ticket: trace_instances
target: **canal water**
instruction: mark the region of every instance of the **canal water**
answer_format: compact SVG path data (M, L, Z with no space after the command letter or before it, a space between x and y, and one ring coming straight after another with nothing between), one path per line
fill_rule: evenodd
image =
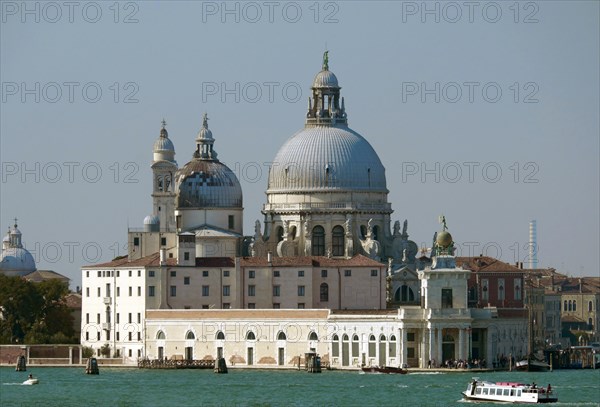
M146 370L102 367L98 376L86 375L83 368L38 368L29 366L27 372L15 372L14 368L0 367L0 406L296 406L466 406L472 403L462 402L460 393L474 375L470 373L410 373L406 375L364 374L357 372L325 371L320 374L310 374L303 371L245 370L231 368L229 374L215 374L208 370ZM600 406L600 370L558 370L545 373L500 372L480 373L476 376L483 380L502 381L535 382L541 386L551 385L558 393L560 406ZM41 381L38 385L29 386L21 385L30 372ZM477 402L476 406L494 405Z

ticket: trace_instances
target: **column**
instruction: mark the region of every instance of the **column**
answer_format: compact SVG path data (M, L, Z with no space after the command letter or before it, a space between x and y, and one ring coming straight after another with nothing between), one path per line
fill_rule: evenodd
M437 331L437 353L436 362L438 366L442 366L443 362L443 356L442 345L443 337L442 339L443 328L439 327Z
M69 363L70 365L73 364L73 347L71 346L69 346Z
M424 368L426 365L427 367L427 360L431 360L433 358L434 352L433 346L434 342L434 328L430 328L429 331L429 337L428 352L426 360L424 360L425 364Z
M458 359L463 361L466 360L465 351L465 329L460 327L459 332L459 352Z

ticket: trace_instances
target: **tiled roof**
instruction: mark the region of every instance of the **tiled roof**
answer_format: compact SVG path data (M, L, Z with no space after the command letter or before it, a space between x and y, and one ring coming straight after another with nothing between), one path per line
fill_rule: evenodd
M206 257L202 258L196 258L196 267L235 267L235 262L233 258L229 257Z
M81 309L82 303L82 298L81 294L75 293L69 293L65 298L66 305L70 308L77 309Z
M158 252L147 256L130 261L127 256L118 257L109 262L82 267L86 269L91 268L128 268L151 267L156 267L160 266L160 256ZM175 258L167 258L167 266L174 266L177 264Z
M456 262L457 266L461 267L477 272L524 272L524 270L512 265L488 256L477 256L473 257L456 257Z
M50 270L36 270L24 276L25 280L33 282L39 282L57 279L61 280L68 283L70 279L65 276Z

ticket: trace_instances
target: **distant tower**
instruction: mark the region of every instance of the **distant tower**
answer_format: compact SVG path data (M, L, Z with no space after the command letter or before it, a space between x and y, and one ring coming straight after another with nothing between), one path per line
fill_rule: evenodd
M529 226L529 269L537 269L538 262L537 255L538 250L537 249L537 220L531 220Z
M166 123L163 119L159 138L155 141L153 152L153 162L151 167L153 172L153 190L152 194L153 202L153 219L158 219L160 230L165 231L175 231L175 226L174 212L175 206L175 202L174 177L177 170L177 164L174 158L175 154L175 150L172 142L169 138L166 128ZM156 228L159 225L152 225Z

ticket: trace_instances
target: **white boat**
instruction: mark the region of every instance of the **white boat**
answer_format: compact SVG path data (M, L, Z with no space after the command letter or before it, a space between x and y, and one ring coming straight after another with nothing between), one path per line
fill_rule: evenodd
M558 398L554 390L552 389L550 384L545 388L536 386L535 383L531 384L525 384L510 382L497 382L495 383L483 381L474 378L463 393L464 399L475 401L509 402L516 403L550 403L557 402Z
M34 385L39 383L39 380L36 378L29 378L21 384L26 385Z

